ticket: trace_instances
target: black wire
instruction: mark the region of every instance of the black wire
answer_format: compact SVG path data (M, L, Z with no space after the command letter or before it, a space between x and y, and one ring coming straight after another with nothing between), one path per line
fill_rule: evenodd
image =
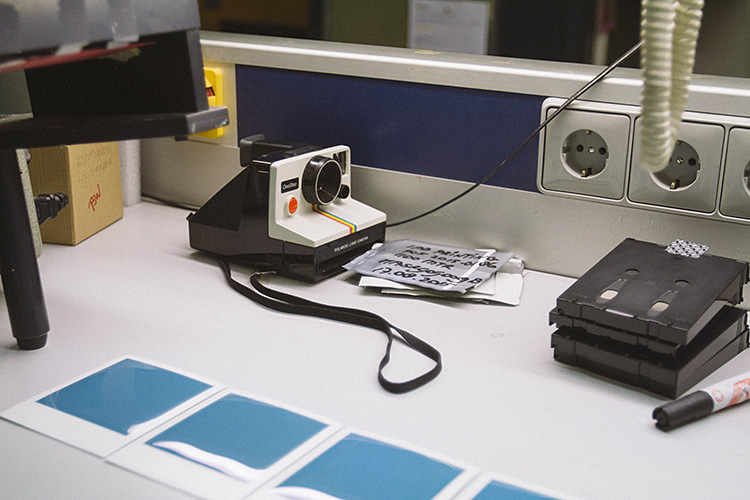
M556 117L574 101L605 77L640 48L643 41L638 41L633 47L597 75L569 98L554 112L548 117L505 159L496 167L481 179L467 189L452 198L429 210L420 214L398 222L392 223L388 223L385 227L393 227L408 223L422 218L435 212L449 205L462 198L486 182L523 150L528 143Z
M150 201L167 206L184 210L192 212L198 209L198 206L171 201L165 198L146 193L142 193L141 198L146 201Z

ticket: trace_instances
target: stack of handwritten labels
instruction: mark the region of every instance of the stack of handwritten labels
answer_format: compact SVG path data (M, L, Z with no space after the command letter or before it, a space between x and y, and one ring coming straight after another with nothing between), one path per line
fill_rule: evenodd
M345 268L363 275L360 281L360 286L379 289L385 293L438 297L488 303L500 303L515 305L519 304L523 280L523 263L509 252L501 252L491 249L467 249L409 240L398 240L380 245L347 264Z

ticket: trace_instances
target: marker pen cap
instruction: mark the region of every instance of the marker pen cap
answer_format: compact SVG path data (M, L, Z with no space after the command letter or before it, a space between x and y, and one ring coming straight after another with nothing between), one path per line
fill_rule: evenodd
M681 398L658 407L653 412L653 417L656 421L657 428L665 431L673 429L711 414L713 410L713 400L707 392L703 391L697 391Z

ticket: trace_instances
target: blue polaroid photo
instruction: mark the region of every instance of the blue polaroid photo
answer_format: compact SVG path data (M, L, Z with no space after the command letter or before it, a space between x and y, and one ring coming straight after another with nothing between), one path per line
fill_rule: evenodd
M109 462L199 497L209 499L238 499L246 496L309 451L332 436L339 427L316 417L291 408L234 392L223 391L163 427L152 432L108 458Z
M532 491L514 486L498 481L491 481L478 495L474 496L474 500L554 500L553 497L539 494Z
M455 500L564 500L564 497L544 492L540 492L537 488L516 485L501 479L496 475L485 473L472 482Z
M448 461L398 445L356 433L349 433L306 464L275 485L266 488L252 499L276 499L377 500L431 500L452 498L455 494L474 474L465 468Z
M4 412L1 417L100 456L106 456L204 399L219 391L221 387L182 372L132 357L124 357L45 394L34 398Z

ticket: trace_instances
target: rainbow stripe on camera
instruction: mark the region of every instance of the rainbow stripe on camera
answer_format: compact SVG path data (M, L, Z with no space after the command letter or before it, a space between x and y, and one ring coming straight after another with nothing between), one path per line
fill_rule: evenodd
M357 226L354 224L344 219L324 210L317 204L313 204L312 207L313 211L348 227L350 234L357 231Z

